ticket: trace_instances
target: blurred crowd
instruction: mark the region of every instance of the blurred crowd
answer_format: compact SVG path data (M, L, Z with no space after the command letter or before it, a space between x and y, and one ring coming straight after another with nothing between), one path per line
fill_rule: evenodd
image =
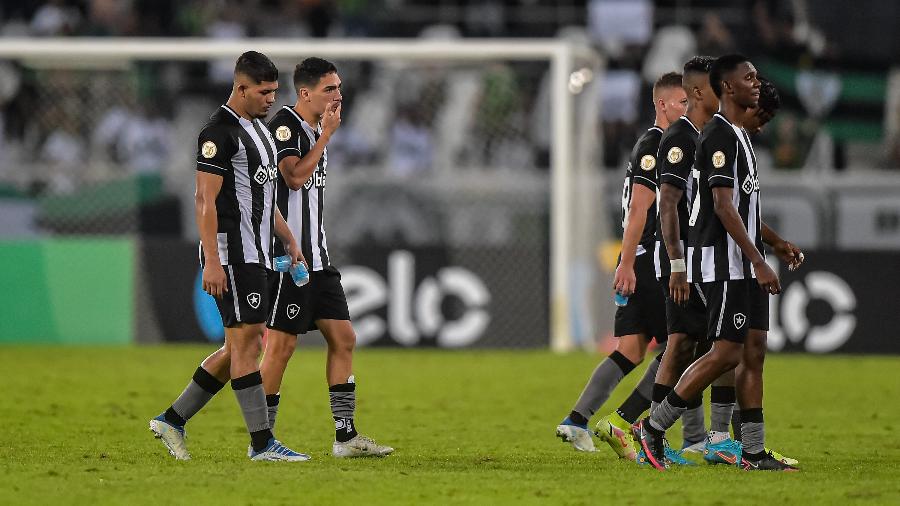
M0 0L0 33L5 37L98 36L205 37L221 39L251 37L301 38L320 37L494 37L561 36L576 38L598 47L607 59L607 69L595 89L600 103L597 135L603 139L603 167L619 170L634 141L653 119L649 85L662 73L678 69L691 55L742 52L753 58L762 72L780 87L784 108L758 142L762 164L782 168L900 167L899 119L900 107L888 108L887 61L876 56L864 63L845 45L811 0L778 1L774 0L590 0L553 2L542 0L245 0L56 0L27 2ZM20 62L0 62L0 182L16 160L36 159L44 173L34 175L34 190L67 191L97 164L136 174L163 171L169 163L182 112L185 98L222 102L233 62L213 62L141 63L127 72L24 67ZM347 62L340 68L346 83L347 119L333 154L351 165L380 164L398 176L429 172L435 165L471 164L546 169L549 149L546 132L533 126L547 121L545 65L501 62L480 68L428 67L404 74L404 68L368 62ZM291 101L290 68L284 71L282 103ZM872 93L851 93L861 81Z

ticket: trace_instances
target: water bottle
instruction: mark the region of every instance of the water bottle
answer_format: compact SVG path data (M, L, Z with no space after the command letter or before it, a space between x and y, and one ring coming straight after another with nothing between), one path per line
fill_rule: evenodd
M276 271L281 272L289 272L296 286L300 287L306 285L310 279L309 273L305 265L301 262L299 262L295 265L291 266L291 258L286 255L274 258L274 263Z
M614 301L615 305L619 307L623 307L627 305L629 297L622 294L618 291L616 291L614 297Z

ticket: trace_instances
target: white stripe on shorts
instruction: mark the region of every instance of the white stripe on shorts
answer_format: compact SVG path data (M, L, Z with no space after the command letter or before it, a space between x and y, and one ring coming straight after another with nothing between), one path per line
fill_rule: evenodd
M278 284L278 288L272 309L272 313L269 325L274 325L275 318L278 307L278 303L280 298L280 294L282 286L283 276L284 272L279 272Z
M727 290L728 282L724 280L723 285L722 303L721 305L719 318L717 324L716 333L716 337L720 337L721 330L727 298Z
M239 302L238 298L239 296L236 289L236 283L235 281L233 267L229 263L228 267L230 276L229 277L230 282L232 286L231 287L232 295L234 303L235 314L237 322L242 322L239 307Z

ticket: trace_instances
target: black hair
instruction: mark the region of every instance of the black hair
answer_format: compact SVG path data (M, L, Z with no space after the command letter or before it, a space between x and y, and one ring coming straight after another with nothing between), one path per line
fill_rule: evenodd
M758 78L760 82L760 95L758 101L759 108L773 114L780 108L781 102L779 93L774 83L763 77L759 76Z
M293 78L295 87L298 91L302 87L308 87L315 86L326 74L337 72L336 66L333 63L321 58L315 57L308 57L295 67Z
M242 74L248 76L257 84L264 82L274 82L278 80L278 69L270 59L264 54L254 51L247 51L237 59L234 71L235 75Z
M736 69L741 64L750 60L746 57L739 54L729 54L717 58L710 68L709 75L711 87L716 96L721 98L723 90L721 84L726 74Z
M653 87L654 92L663 88L682 88L682 74L675 72L668 72L658 78Z
M708 56L694 56L684 64L683 69L684 74L693 73L698 73L709 74L711 67L715 60L715 58Z

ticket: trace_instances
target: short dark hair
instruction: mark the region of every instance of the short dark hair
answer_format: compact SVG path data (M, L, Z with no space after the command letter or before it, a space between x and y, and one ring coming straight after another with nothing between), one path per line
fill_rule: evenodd
M310 57L305 59L295 67L293 78L295 87L298 91L302 87L306 87L315 86L326 74L337 72L336 66L331 62L321 58L315 57Z
M711 68L716 58L709 56L694 56L684 64L683 70L684 74L693 73L698 73L709 74Z
M659 77L655 83L654 82L653 91L655 92L660 89L665 88L681 88L683 76L679 73L675 72L668 72Z
M711 87L716 96L721 98L722 94L722 88L721 84L724 78L724 75L736 69L741 64L750 60L746 57L739 54L729 54L717 58L710 68L709 75Z
M234 71L235 75L242 74L247 76L259 84L263 82L274 82L278 80L278 69L270 59L265 55L259 52L253 51L247 51L237 59Z
M779 93L775 85L769 80L761 76L758 77L760 84L760 95L758 101L759 108L773 114L780 108L781 102Z

